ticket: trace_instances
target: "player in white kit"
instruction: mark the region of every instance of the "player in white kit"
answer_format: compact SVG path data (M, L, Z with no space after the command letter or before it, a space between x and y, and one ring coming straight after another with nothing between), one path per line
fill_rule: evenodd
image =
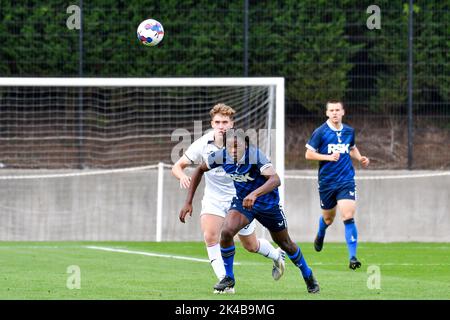
M200 216L201 227L211 265L218 279L221 280L226 274L219 244L221 229L226 213L230 207L232 198L236 194L232 179L228 177L221 166L205 173L205 187ZM191 178L184 173L184 169L191 164L206 161L209 154L223 148L223 135L225 131L233 127L233 118L235 110L224 104L217 104L210 110L212 131L207 133L192 143L185 153L175 164L172 169L173 175L180 180L180 188L189 188ZM255 220L237 233L243 246L247 251L257 253L273 260L272 276L276 281L284 274L285 254L281 249L275 249L267 239L257 239L255 232ZM180 221L185 223L185 216L180 216Z

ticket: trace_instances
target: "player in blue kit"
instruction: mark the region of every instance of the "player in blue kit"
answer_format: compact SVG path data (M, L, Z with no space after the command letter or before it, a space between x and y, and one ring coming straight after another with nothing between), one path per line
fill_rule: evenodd
M226 272L226 276L213 287L218 292L224 292L234 287L235 283L233 264L235 252L234 237L238 231L255 219L268 229L274 242L284 251L295 265L299 268L305 282L309 293L318 293L320 288L299 247L291 240L287 230L287 221L279 203L278 187L281 182L271 163L261 151L249 143L242 131L232 129L226 132L225 147L209 155L207 162L200 165L196 168L191 178L191 183L185 204L180 213L180 218L192 213L192 201L196 190L204 172L217 167L221 166L233 181L236 189L236 195L233 199L222 228L220 244Z
M336 214L336 207L340 211L345 227L345 234L349 255L349 268L353 269L360 268L361 264L356 257L358 235L354 219L356 207L356 187L354 179L354 169L352 163L352 159L358 160L366 168L369 164L369 159L361 155L355 144L355 136L354 129L342 123L342 119L345 113L342 101L331 100L327 102L326 113L328 120L314 131L306 146L307 150L305 156L307 160L319 160L319 185L320 203L323 213L319 221L319 229L314 242L314 247L317 252L322 251L326 230L333 222Z

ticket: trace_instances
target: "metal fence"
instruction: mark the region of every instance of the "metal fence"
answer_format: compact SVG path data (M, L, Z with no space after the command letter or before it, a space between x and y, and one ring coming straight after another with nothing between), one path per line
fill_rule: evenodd
M446 1L377 1L376 6L370 1L261 0L223 1L135 1L77 0L68 11L69 4L61 0L17 2L10 0L0 2L0 76L93 76L114 77L245 76L281 76L286 78L286 167L298 169L311 168L317 164L304 161L304 145L315 127L325 121L324 104L328 98L342 98L346 106L346 122L355 127L359 149L371 158L373 169L450 169L450 93L449 6ZM151 16L164 24L165 38L157 48L148 48L140 45L135 36L138 23Z

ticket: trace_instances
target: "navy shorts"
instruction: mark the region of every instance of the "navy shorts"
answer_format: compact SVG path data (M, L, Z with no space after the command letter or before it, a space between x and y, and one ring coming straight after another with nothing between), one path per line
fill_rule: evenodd
M335 186L337 187L328 188L325 190L319 190L321 208L324 210L328 210L332 209L337 205L337 201L344 199L356 200L356 186L353 182L349 183Z
M287 222L283 211L280 205L277 205L272 208L268 210L263 211L254 209L248 210L243 207L242 199L234 197L231 203L230 210L235 210L246 216L250 223L255 219L259 222L271 232L277 232L283 230L287 228Z

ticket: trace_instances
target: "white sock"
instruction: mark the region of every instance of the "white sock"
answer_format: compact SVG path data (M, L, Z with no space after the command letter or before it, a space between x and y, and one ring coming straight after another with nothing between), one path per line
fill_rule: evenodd
M262 255L275 261L276 260L279 258L279 251L274 248L268 240L261 238L258 239L259 245L258 253Z
M218 243L215 245L211 246L207 246L207 250L209 259L214 272L219 280L223 279L224 278L226 273L220 249L220 244Z

